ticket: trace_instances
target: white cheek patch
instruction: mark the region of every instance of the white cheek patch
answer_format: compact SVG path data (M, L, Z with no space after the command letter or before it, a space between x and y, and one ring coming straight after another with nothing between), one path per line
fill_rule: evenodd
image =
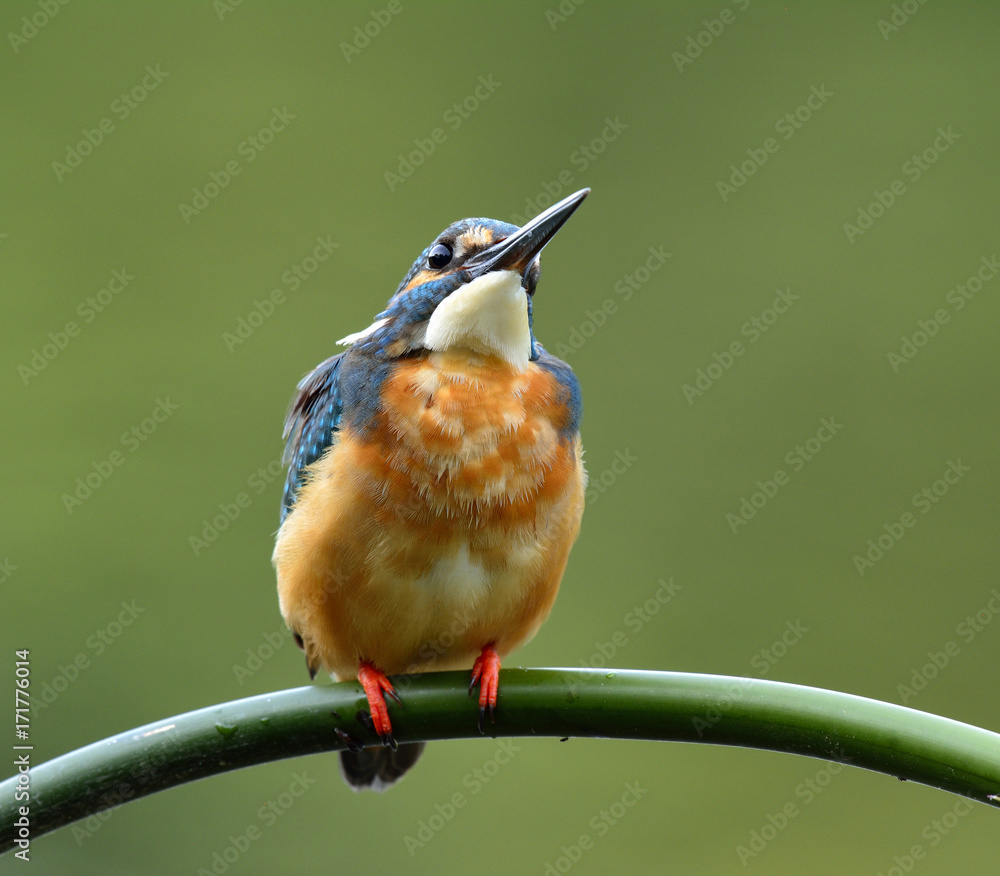
M526 370L530 356L531 342L527 311L527 301L520 274L513 271L493 271L479 277L455 291L438 305L428 323L424 344L427 349L442 352L458 348L468 349L481 354L498 356L520 370Z
M343 346L350 346L370 336L389 321L387 318L378 320L368 327L358 332L346 336L338 341L337 344Z

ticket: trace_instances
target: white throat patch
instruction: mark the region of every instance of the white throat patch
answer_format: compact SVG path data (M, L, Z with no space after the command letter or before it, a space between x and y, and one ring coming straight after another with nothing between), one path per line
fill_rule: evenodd
M528 321L526 295L520 274L514 271L491 271L461 287L442 301L434 311L428 323L424 345L429 350L443 352L457 348L465 348L484 355L493 355L503 359L520 370L525 370L529 362L531 343Z

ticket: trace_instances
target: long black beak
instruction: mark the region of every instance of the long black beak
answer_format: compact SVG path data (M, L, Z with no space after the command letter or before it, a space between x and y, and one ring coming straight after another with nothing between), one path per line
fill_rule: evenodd
M590 188L585 188L566 198L549 208L505 239L477 254L464 266L474 278L492 271L505 270L516 271L523 277L546 245L590 192Z

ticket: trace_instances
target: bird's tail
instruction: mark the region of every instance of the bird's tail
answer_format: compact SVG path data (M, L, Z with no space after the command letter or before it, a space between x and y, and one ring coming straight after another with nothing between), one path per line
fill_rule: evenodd
M368 790L383 791L400 779L406 772L414 766L421 755L425 746L424 742L401 744L394 750L388 747L380 747L366 748L359 751L344 750L340 752L341 772L345 780L355 791Z

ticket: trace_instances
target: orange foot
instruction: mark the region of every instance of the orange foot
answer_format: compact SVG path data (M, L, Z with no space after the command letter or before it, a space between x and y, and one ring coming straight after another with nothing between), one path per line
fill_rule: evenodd
M375 730L384 745L396 751L397 745L393 736L385 696L391 697L395 702L400 703L399 698L386 675L369 662L362 662L359 666L357 676L365 692L371 713L372 722Z
M473 667L469 691L470 696L477 683L480 684L478 728L481 734L485 734L484 723L485 716L488 712L491 723L495 723L495 712L497 701L499 674L501 664L499 656L492 643L488 643L482 650Z

